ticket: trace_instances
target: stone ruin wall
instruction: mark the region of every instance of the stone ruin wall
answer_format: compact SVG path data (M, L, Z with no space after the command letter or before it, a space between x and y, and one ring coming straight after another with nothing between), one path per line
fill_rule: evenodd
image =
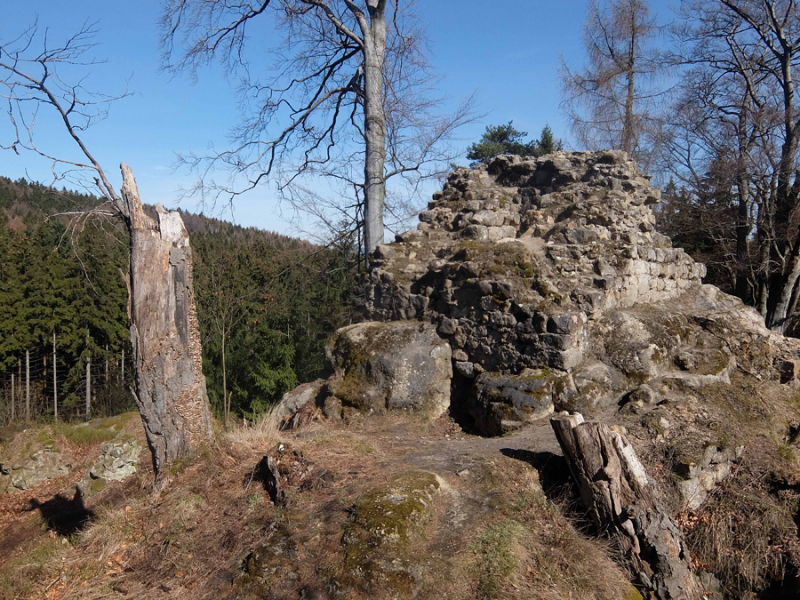
M552 368L569 371L582 362L586 342L585 323L601 311L666 301L701 283L706 268L654 230L655 216L650 208L660 200L660 194L625 153L614 151L574 153L560 152L533 160L505 155L475 169L457 168L421 215L417 229L396 236L396 242L379 246L361 283L358 313L361 320L381 321L419 319L432 322L452 346L454 366L461 375L472 379L485 370L517 373L526 368Z

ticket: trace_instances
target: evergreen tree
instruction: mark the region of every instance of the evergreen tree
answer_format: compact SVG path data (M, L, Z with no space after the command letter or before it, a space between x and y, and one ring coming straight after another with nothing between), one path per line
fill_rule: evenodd
M195 255L194 284L203 345L203 368L213 409L221 416L226 413L225 389L229 397L228 413L251 417L268 409L293 385L318 378L324 369L324 344L331 333L346 323L354 273L354 245L346 239L332 248L320 248L307 242L185 213ZM129 357L127 291L123 275L129 268L127 231L108 222L88 221L75 231L65 219L45 216L57 212L83 210L97 204L96 198L0 177L0 376L16 370L27 349L37 358L40 407L40 415L52 411L52 379L42 380L43 357L51 369L53 332L57 342L59 418L82 417L87 362L90 357L95 375L102 375L105 360L113 366L124 348ZM104 379L95 377L94 389L107 404L121 410L131 406L128 388L113 375L104 394ZM222 368L222 323L225 333L225 370Z
M23 256L29 244L26 236L12 232L8 227L8 221L4 213L0 212L0 371L10 368L23 350L28 336L25 315L25 300L21 280L20 268L24 264Z
M489 162L494 157L505 154L533 157L542 156L561 149L562 145L560 140L555 140L551 129L548 125L543 128L540 139L524 142L524 138L529 134L520 131L513 127L513 120L506 124L487 127L479 142L471 144L468 150L467 158L473 161L471 166Z
M539 155L546 155L558 150L562 149L561 141L555 141L552 130L548 124L543 129L539 140L537 144Z

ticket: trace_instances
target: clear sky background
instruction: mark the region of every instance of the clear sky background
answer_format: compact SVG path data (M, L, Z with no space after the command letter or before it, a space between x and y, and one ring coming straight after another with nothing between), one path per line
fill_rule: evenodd
M157 22L160 12L159 0L0 0L0 40L15 37L38 16L40 27L49 27L49 35L56 40L75 32L85 21L97 21L99 30L93 55L107 62L94 68L86 87L113 95L127 89L135 94L113 105L108 119L90 130L84 139L119 188L118 164L123 160L133 168L144 202L174 206L179 188L191 184L192 174L173 170L177 153L202 152L212 142L217 149L225 148L228 129L237 122L238 113L233 87L218 65L201 70L198 82L160 72ZM568 125L560 110L559 55L571 65L583 63L581 30L586 8L586 0L419 0L418 9L428 28L433 69L444 78L439 88L455 103L474 91L479 112L487 116L459 132L464 152L471 141L477 140L487 125L514 121L514 126L536 138L546 124L569 143ZM233 218L238 224L292 234L287 207L279 206L274 191L266 185L236 200ZM0 175L16 178L26 176L50 183L50 165L34 159L33 155L0 152ZM56 124L43 119L38 126L38 143L52 153L72 151ZM653 0L650 7L659 14L669 16L666 0ZM201 207L191 198L179 203L185 209L198 213ZM231 215L207 210L211 214L231 221Z

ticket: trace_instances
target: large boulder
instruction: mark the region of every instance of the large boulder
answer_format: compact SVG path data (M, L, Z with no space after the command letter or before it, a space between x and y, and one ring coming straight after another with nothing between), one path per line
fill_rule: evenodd
M366 322L342 328L336 333L326 349L329 366L335 373L329 382L329 390L346 405L365 411L383 412L398 409L418 411L434 418L445 412L450 406L450 381L452 376L451 349L447 342L439 338L433 325L414 321L401 321L384 323Z
M62 453L56 448L52 446L47 446L21 459L0 464L0 474L4 475L0 481L0 486L7 491L28 490L48 480L67 474L69 469L64 465Z

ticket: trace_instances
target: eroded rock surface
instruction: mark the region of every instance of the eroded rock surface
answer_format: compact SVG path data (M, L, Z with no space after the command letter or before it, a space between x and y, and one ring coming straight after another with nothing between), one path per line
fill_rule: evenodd
M23 458L0 464L0 474L4 475L0 479L0 486L6 491L27 490L36 486L43 482L66 474L70 470L65 466L61 451L51 446L47 446Z
M364 322L340 332L336 374L321 387L328 396L316 405L335 416L343 405L374 413L390 408L397 390L400 409L431 386L406 375L415 369L390 367L401 348L437 348L437 338L449 345L452 372L430 381L451 382L452 415L467 432L473 427L485 435L533 436L528 458L535 467L552 460L552 450L538 433L543 416L562 411L580 412L600 424L607 440L626 439L619 449L641 457L641 486L634 481L613 511L619 527L642 562L631 575L658 598L697 596L689 550L710 573L697 573L708 594L716 584L726 595L742 589L764 590L777 572L758 565L793 565L782 573L793 573L800 561L796 543L796 468L797 414L796 390L800 385L800 344L764 328L762 316L739 300L701 282L706 269L655 231L652 208L660 196L627 155L617 152L559 153L537 159L504 156L474 170L457 169L421 216L419 227L376 249L361 283L356 313ZM733 556L748 557L749 564L736 564L704 542L723 531ZM417 589L399 557L400 570L380 570L375 581L406 581L404 591ZM609 452L599 453L593 473L606 473L593 482L602 483L615 468ZM386 343L381 330L402 332L403 344ZM414 350L405 361L413 365L413 355L428 357L430 350ZM503 525L495 533L513 537L514 527ZM751 515L763 523L748 529ZM636 503L645 513L627 511Z
M400 235L397 242L377 249L368 281L364 281L363 317L370 320L425 319L437 323L440 332L467 356L459 362L471 362L483 370L519 371L524 368L548 367L569 370L581 363L586 347L586 325L589 317L603 311L668 300L699 284L706 267L693 261L683 250L672 248L669 239L653 230L655 218L649 206L659 201L660 194L627 156L618 152L558 153L537 160L504 156L474 170L458 168L420 217L419 229Z
M706 269L654 230L655 217L651 209L661 196L625 153L608 151L576 153L561 152L537 159L503 156L475 169L457 168L420 218L418 229L398 236L396 242L380 246L373 255L370 272L362 279L359 310L362 319L373 321L418 320L431 323L452 348L455 402L464 402L480 431L492 435L503 434L551 410L579 410L588 414L628 401L631 410L647 411L658 402L655 390L664 382L696 388L729 381L739 356L755 357L771 370L778 339L765 328L759 315L736 299L700 282ZM526 371L539 373L540 379L524 382Z
M121 481L137 472L139 464L139 457L143 447L133 439L129 438L102 443L99 448L100 456L77 485L85 497L89 497L103 490L109 481Z
M384 412L388 410L406 409L422 412L434 418L446 411L450 403L450 380L452 376L451 349L447 342L439 337L432 325L415 321L384 323L362 323L349 326L338 331L326 349L329 364L335 374L328 382L329 391L348 405L364 411Z
M442 480L433 473L421 471L400 474L385 485L377 487L361 496L352 509L352 520L346 529L343 538L345 551L343 584L367 591L390 591L407 598L415 595L420 585L416 574L418 558L413 556L412 545L417 539L423 537L425 525L432 519L434 501L441 492Z

